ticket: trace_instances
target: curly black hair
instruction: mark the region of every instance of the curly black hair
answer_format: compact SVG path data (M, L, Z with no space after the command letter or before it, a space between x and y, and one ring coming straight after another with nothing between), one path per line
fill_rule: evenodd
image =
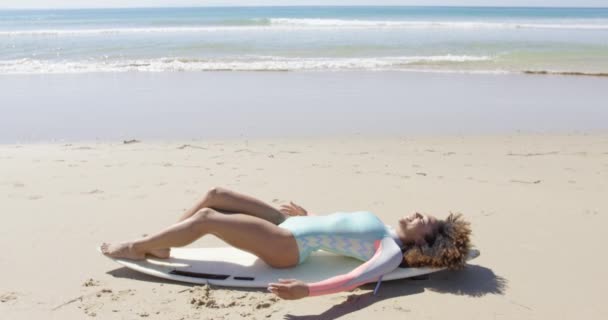
M469 237L471 233L470 223L464 220L461 213L452 213L444 220L438 221L439 224L434 233L424 238L426 243L421 245L414 245L403 252L404 260L403 264L411 267L427 267L457 269L464 267L471 246Z

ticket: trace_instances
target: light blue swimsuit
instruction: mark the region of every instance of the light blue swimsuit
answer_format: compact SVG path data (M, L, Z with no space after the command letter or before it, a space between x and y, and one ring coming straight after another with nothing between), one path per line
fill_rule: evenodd
M290 217L278 226L290 231L296 239L299 251L299 263L303 263L312 252L321 249L361 260L365 262L347 274L337 276L318 282L308 284L309 295L313 296L338 292L351 289L365 283L379 281L383 275L395 270L400 264L403 258L401 250L402 243L394 230L384 224L374 214L364 211L349 213L337 213L321 216L304 216Z
M366 211L359 211L350 213L341 212L322 216L298 216L289 218L279 225L292 233L297 242L299 250L299 263L303 263L312 252L320 249L366 261L370 259L375 253L374 242L390 236L401 246L401 242L392 230L373 214Z

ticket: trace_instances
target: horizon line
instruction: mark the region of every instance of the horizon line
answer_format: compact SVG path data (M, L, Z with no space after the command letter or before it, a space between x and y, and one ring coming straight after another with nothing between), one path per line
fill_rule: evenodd
M289 8L300 7L304 8L319 7L388 7L435 8L511 8L534 9L608 9L608 6L604 7L590 6L542 6L538 5L526 6L492 5L493 6L479 5L464 5L460 6L456 5L380 5L358 4L352 5L258 5L254 6L248 5L205 5L183 6L176 5L140 6L120 6L98 7L75 7L71 6L59 7L0 7L0 11L5 10L88 10L115 9L142 9L185 8L259 8Z

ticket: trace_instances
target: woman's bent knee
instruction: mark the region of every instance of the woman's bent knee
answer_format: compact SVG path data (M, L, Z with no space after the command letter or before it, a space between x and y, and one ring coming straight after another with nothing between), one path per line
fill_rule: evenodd
M228 190L224 188L220 187L214 187L210 189L209 189L204 197L204 201L212 201L217 198L228 192Z
M213 197L224 194L229 192L229 190L225 188L217 186L212 188L207 192L207 196L209 197Z
M208 223L208 222L213 216L214 215L218 213L218 212L210 208L202 208L191 216L189 220L191 227L196 228L200 228Z

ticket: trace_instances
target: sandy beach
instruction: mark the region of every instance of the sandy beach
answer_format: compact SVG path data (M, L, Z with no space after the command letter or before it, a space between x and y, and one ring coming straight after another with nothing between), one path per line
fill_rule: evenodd
M587 1L528 3L444 1L448 6L410 1L324 1L317 4L300 1L159 1L5 0L0 8L0 320L39 319L165 319L169 320L236 319L403 319L480 320L501 319L608 319L605 241L608 206L608 11ZM97 252L102 243L134 240L166 228L216 186L257 197L277 208L292 201L318 215L369 210L393 227L402 217L418 211L444 218L451 212L463 214L473 227L472 244L482 254L461 270L436 272L426 277L383 282L376 296L373 283L345 292L293 301L280 299L269 291L178 283L134 272ZM189 247L222 247L228 245L213 236L204 236ZM398 259L396 246L389 241L377 250L396 254L382 265ZM420 237L410 228L402 237L407 244ZM434 223L417 218L421 230Z
M116 319L336 319L402 318L421 319L455 318L460 319L604 319L608 313L602 297L608 287L602 276L606 269L603 234L608 207L605 197L608 187L608 134L508 134L371 137L220 139L167 141L6 144L0 146L0 207L3 219L0 230L3 253L0 257L0 313L3 319L81 319L85 318ZM482 255L462 271L436 273L427 280L403 280L384 283L378 296L371 295L373 284L349 292L295 301L281 301L264 291L198 287L156 279L125 269L100 255L94 248L104 240L125 240L153 232L175 221L185 209L215 185L254 195L276 206L291 200L318 214L363 209L376 213L389 224L413 210L444 216L450 211L463 212L472 223L474 231L473 242ZM223 246L222 241L210 236L198 241L191 246Z

